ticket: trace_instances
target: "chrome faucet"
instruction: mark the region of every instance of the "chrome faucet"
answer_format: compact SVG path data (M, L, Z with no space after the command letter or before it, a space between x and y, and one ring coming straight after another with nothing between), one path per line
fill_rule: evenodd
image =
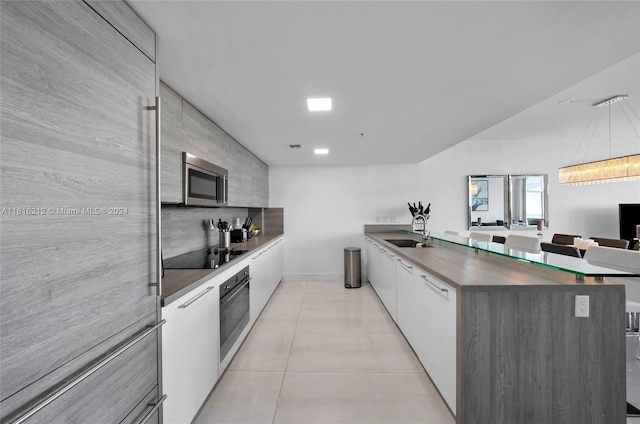
M413 218L412 223L412 227L413 231L418 233L422 233L422 245L427 247L429 233L426 229L427 220L429 219L429 215L420 214L416 214Z

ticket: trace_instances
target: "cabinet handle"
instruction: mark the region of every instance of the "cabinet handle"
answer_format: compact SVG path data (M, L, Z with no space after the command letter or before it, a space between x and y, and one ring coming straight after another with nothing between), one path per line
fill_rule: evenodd
M448 293L448 289L444 288L441 287L436 284L430 280L428 278L426 275L421 275L421 279L422 277L428 285L435 290L441 293Z
M161 397L157 403L149 403L148 406L152 406L153 407L142 419L139 424L145 424L159 408L166 399L167 395L166 394Z
M389 254L389 252L385 250L384 252L387 257L391 260L393 260L395 257L395 255L391 254Z
M404 263L401 259L397 259L398 263L406 270L411 273L413 272L413 267Z
M155 192L156 208L156 221L155 225L156 235L156 261L155 265L156 271L156 282L148 285L156 288L156 294L159 298L162 294L162 287L161 283L162 273L161 246L161 171L161 122L161 97L155 96L155 105L146 109L151 109L155 111L155 148L156 152L155 169L156 188Z
M75 377L69 376L70 381L66 384L52 392L38 402L28 410L9 422L11 424L21 424L61 396L70 390L113 360L140 341L166 323L164 319L152 326L147 326L145 330L133 335L129 339L114 347L109 351L100 357L101 359L93 364L89 369L81 373ZM67 381L66 378L61 381Z
M207 293L215 287L211 286L209 287L208 287L202 292L197 295L196 296L185 303L177 307L180 309L185 309Z

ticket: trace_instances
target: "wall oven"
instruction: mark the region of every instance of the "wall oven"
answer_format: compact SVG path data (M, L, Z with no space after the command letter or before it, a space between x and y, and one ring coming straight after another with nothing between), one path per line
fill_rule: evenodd
M185 205L198 206L223 206L227 204L228 182L228 171L224 169L197 157L187 152L183 152L183 202Z
M250 320L250 302L249 297L250 283L249 266L247 266L225 282L220 287L220 361L222 362L239 336L248 324Z

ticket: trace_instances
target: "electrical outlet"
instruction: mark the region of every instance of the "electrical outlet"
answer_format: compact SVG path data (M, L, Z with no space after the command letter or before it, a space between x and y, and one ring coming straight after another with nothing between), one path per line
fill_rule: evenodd
M589 295L575 295L575 317L589 317Z

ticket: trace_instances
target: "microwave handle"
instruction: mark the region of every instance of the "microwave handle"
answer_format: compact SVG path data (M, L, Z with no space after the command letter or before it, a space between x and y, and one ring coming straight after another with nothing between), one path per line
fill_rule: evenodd
M218 192L222 192L222 197L217 201L220 203L227 204L227 176L223 175L222 175L218 177L218 181L222 183L218 185Z

